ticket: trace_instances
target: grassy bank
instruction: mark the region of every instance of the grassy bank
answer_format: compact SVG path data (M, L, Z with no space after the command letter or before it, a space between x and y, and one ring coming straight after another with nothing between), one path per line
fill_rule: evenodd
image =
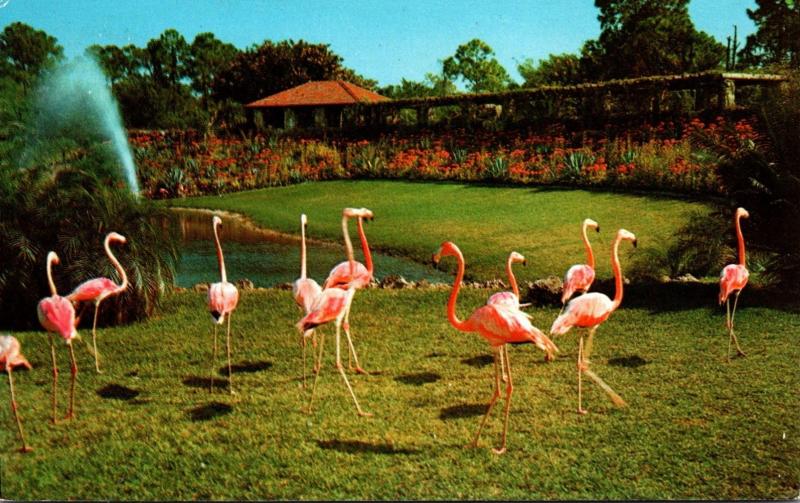
M298 233L298 215L304 211L309 217L309 234L315 237L341 242L341 209L346 206L367 207L374 211L376 219L366 227L370 244L383 251L410 257L418 261L427 261L442 241L451 239L461 247L467 262L467 277L482 279L505 277L504 265L509 252L515 249L526 256L530 265L518 273L522 279L534 279L554 274L561 277L570 265L585 262L585 256L580 236L580 225L584 218L592 218L599 222L603 232L590 236L598 257L597 269L599 277L610 277L609 249L616 229L623 227L635 233L641 246L664 247L665 241L682 225L693 211L709 211L704 204L654 195L634 195L611 192L548 188L494 187L448 183L419 183L395 181L334 181L311 183L215 196L172 200L175 205L229 210L246 214L262 226L288 233ZM627 257L631 250L624 249L621 256Z
M363 365L375 374L350 377L363 407L376 417L358 418L340 378L334 373L331 331L315 409L310 416L299 411L308 395L300 389L300 350L293 324L300 316L287 290L244 293L234 319L235 397L222 390L210 395L206 387L210 369L211 325L203 294L190 292L170 296L164 314L146 323L99 331L99 345L106 373L94 374L90 357L81 343L76 347L80 365L77 419L54 426L49 423L50 370L47 337L41 332L16 333L35 369L15 373L20 410L34 451L24 456L12 451L17 445L9 406L0 406L1 497L11 499L262 499L285 498L334 499L356 498L583 499L785 499L797 496L800 476L800 429L796 420L799 313L763 307L756 297L743 294L737 316L738 334L748 356L725 363L724 312L709 298L665 292L670 301L661 306L643 304L632 290L622 307L597 333L592 367L630 403L627 409L616 409L596 386L587 386L588 416L576 415L575 356L577 341L574 332L555 340L563 352L549 365L530 345L510 348L515 387L511 413L508 452L499 458L488 450L500 441L501 410L494 411L478 449L464 449L474 433L492 389L489 348L477 335L457 333L445 321L446 290L368 290L357 293L351 323ZM466 290L458 305L462 316L486 301L488 290ZM69 376L65 347L59 347L61 412L65 410ZM557 314L554 308L530 309L535 325L546 329ZM393 216L386 205L379 209L375 228Z

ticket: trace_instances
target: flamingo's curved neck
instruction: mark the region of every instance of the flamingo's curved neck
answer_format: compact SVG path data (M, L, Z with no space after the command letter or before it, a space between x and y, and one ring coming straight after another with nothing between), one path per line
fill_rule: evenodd
M355 263L352 244L349 236L348 227L348 217L345 215L343 215L342 220L342 228L346 249L347 257L349 264L350 272L350 276L353 277L355 272Z
M588 224L584 223L582 229L582 234L587 256L587 262L590 268L595 269L595 261L593 251L588 239L587 232L587 225Z
M515 296L519 299L519 291L517 282L513 273L512 266L513 263L510 255L507 262L507 273L512 290Z
M458 262L458 269L451 293L448 301L447 310L448 319L451 325L458 330L463 331L470 331L469 324L458 319L456 312L456 302L463 278L465 267L464 259L462 254L459 252L455 255Z
M306 248L305 225L301 222L301 279L306 279L307 275L306 264Z
M742 232L740 222L742 216L737 214L735 221L735 225L738 243L738 249L739 265L745 266L745 245Z
M373 263L370 250L364 230L363 225L363 219L359 216L357 222L362 249L365 259L365 265L370 276L372 278L373 268Z
M623 296L623 281L618 254L618 246L622 238L618 237L613 241L612 252L612 267L615 279L615 295L613 301L613 306L612 311L616 309L621 303Z
M104 247L107 255L112 264L115 268L121 278L122 282L117 286L116 292L121 292L128 288L128 278L126 273L119 262L113 254L110 248L110 238L107 236L104 243Z
M52 273L52 264L55 260L54 255L48 255L47 259L47 263L46 267L48 280L52 296L57 296L58 294L53 280Z
M220 271L221 277L221 282L226 284L227 280L226 271L225 267L223 254L218 234L218 225L215 224L213 229L214 231L215 241Z

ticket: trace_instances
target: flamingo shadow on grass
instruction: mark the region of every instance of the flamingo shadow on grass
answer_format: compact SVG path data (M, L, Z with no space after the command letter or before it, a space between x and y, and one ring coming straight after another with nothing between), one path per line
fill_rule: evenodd
M233 411L233 407L228 404L220 402L210 402L210 403L196 407L187 411L189 418L193 421L207 421L228 414Z
M461 363L475 367L480 368L493 364L494 360L492 355L483 354L469 358L463 359L462 358Z
M644 359L637 355L631 355L633 356L620 357L612 358L608 360L608 364L613 366L617 366L629 368L637 368L650 363Z
M442 378L439 374L430 372L420 372L422 373L406 374L395 377L394 380L401 383L409 385L420 386L424 384L436 382Z
M439 418L442 420L456 419L461 418L481 416L485 414L487 409L487 405L476 403L474 404L464 404L443 408L440 413Z
M189 376L183 379L183 384L189 387L210 389L211 385L211 377ZM215 388L228 389L229 384L226 378L214 378L213 383Z
M241 363L231 364L231 373L254 373L270 369L274 364L270 361L260 361L256 362L246 361ZM218 373L221 375L227 375L228 370L226 365L218 369Z
M96 394L102 398L107 399L113 399L126 401L130 401L138 397L140 393L138 390L121 385L112 383L105 386L97 390Z
M375 444L362 441L333 439L331 440L318 440L317 445L322 449L355 454L360 453L385 454L392 455L408 455L420 452L415 449L398 448L386 443L380 444Z

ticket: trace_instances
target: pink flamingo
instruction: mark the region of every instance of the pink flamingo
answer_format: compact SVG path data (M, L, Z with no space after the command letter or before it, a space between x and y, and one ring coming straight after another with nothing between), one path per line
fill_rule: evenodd
M97 351L96 340L96 327L100 303L108 297L117 295L125 291L128 286L128 279L126 274L119 262L110 250L110 241L126 244L126 238L120 234L112 232L105 237L104 246L105 251L109 259L123 281L119 284L114 283L111 279L103 277L88 280L76 287L67 297L73 304L86 301L93 301L95 309L92 332L92 336L96 369L97 373L101 373L99 366L99 355Z
M346 289L352 286L356 290L366 287L372 281L374 268L371 254L363 226L363 219L374 220L373 212L365 208L355 209L346 207L343 211L342 228L346 247L352 248L347 225L350 218L356 217L361 244L365 259L366 265L356 261L344 261L336 265L330 272L323 285L323 289L335 288ZM349 318L351 303L348 303L344 318L343 326L350 350L348 354L348 367L352 369L350 358L351 352L355 363L355 371L364 374L369 374L360 365L352 341L349 328Z
M19 434L22 444L19 452L30 452L32 449L26 442L22 424L18 411L18 407L15 396L12 374L13 367L18 366L23 366L30 370L32 367L28 361L21 353L19 340L12 336L6 335L0 337L0 363L6 371L8 375L11 403L11 407L17 423Z
M471 446L476 447L482 430L495 403L500 395L500 362L505 360L505 367L508 371L508 379L506 387L506 402L502 446L498 449L492 449L495 454L505 453L510 406L513 387L507 344L532 343L546 352L554 352L559 350L546 335L532 325L526 314L503 303L486 304L474 311L466 321L459 320L455 312L457 298L463 278L465 266L463 255L457 246L451 242L444 242L433 257L435 263L439 262L443 256L454 256L458 263L458 269L447 307L448 320L453 327L462 332L478 332L492 346L495 366L495 389L489 402L487 410Z
M346 289L339 287L325 288L317 298L311 309L296 325L304 337L309 337L317 326L333 321L336 328L336 367L339 371L354 402L359 416L371 416L372 414L362 410L341 364L340 345L340 330L347 314L356 289L355 282L351 281ZM308 406L308 411L311 411L323 355L325 334L322 333L320 343L320 347L315 368L317 369L311 395ZM349 238L345 232L345 242L351 278L355 275L357 264L353 257L353 248ZM343 227L346 231L346 219L349 212L347 208L343 217ZM352 342L348 335L348 345L354 353ZM348 329L344 328L346 335Z
M234 394L232 382L231 357L231 339L230 335L231 315L238 305L239 293L235 285L227 281L224 259L218 232L218 227L223 224L221 218L215 215L212 220L217 254L221 278L220 282L213 283L209 286L207 298L208 309L214 321L214 340L210 388L213 392L213 385L217 354L217 326L223 324L227 317L227 350L229 389L230 393Z
M307 225L307 218L305 214L301 214L301 271L300 278L295 281L292 288L293 297L297 305L303 309L306 315L310 312L315 302L323 290L316 281L307 277L306 260L306 240L305 236ZM306 338L301 336L301 342L303 350L303 388L306 384Z
M635 235L624 229L619 229L612 246L612 266L615 278L615 296L612 302L605 294L594 292L585 294L573 299L567 304L565 309L554 322L550 330L551 334L561 335L569 331L572 326L589 329L588 339L584 351L583 336L580 337L577 367L578 371L578 412L584 415L587 411L582 406L582 372L587 374L591 378L607 393L615 404L619 406L626 406L624 400L593 372L588 367L593 337L596 330L620 305L623 297L623 284L618 252L619 243L624 239L632 242L635 248L637 244Z
M74 397L75 383L78 370L72 343L78 336L75 326L76 322L74 308L71 302L66 298L58 295L52 276L52 264L59 264L60 260L56 253L51 251L47 256L47 276L52 296L43 298L38 304L37 312L40 323L48 332L50 343L53 371L52 402L53 416L52 420L54 424L57 422L56 417L57 400L56 396L58 375L54 343L52 333L60 335L65 341L68 347L71 361L71 380L69 409L65 419L70 419L74 417Z
M520 309L519 296L519 291L517 282L512 269L513 263L521 263L526 266L527 262L524 256L516 251L512 251L509 255L507 261L506 270L512 291L506 291L495 293L488 299L487 304L495 304L504 305L516 309Z
M584 244L586 251L588 264L577 264L570 267L566 273L564 280L562 298L562 307L577 290L586 293L595 279L595 261L593 252L587 236L587 227L593 227L598 233L600 230L599 225L596 221L587 218L583 221L582 228L582 235Z
M727 310L726 325L729 331L729 341L727 357L730 361L731 340L735 343L736 348L739 355L746 356L740 347L733 329L733 321L739 296L742 290L746 285L749 277L749 273L746 267L745 260L745 246L740 221L741 218L749 218L749 214L745 209L740 207L735 211L734 222L738 243L738 254L739 262L736 264L729 264L722 269L720 277L720 291L718 299L720 305L725 301ZM729 297L731 293L735 293L734 300L733 313L731 313L730 306Z

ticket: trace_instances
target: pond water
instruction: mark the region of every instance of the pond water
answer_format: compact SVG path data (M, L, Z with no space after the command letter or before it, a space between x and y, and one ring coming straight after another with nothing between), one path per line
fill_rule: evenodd
M300 238L260 228L242 217L222 214L223 224L220 233L228 280L232 282L246 278L259 287L273 287L279 284L294 282L300 275ZM220 280L213 234L212 211L173 208L179 220L182 257L178 267L177 286L190 287L198 283L215 282ZM411 282L425 278L433 282L451 282L453 277L428 265L403 258L372 252L377 281L389 275L401 275ZM345 258L344 244L307 240L307 258L308 276L322 283L331 269ZM357 235L356 226L352 224L351 228L356 260L364 262Z

